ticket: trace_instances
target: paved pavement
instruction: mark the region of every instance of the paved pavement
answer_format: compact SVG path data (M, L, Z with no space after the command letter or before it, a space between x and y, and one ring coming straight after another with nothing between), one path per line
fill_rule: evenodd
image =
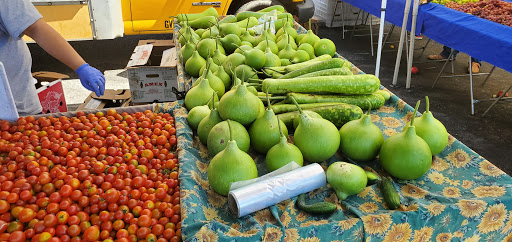
M391 49L390 44L385 44L382 58L381 83L408 103L412 104L428 95L431 101L431 112L446 126L449 133L508 173L512 175L512 167L509 163L512 156L512 122L510 118L512 114L512 102L501 102L484 117L480 116L491 103L487 102L475 103L476 114L471 116L468 78L449 78L441 79L435 88L430 88L442 66L441 62L433 62L426 60L425 56L429 54L436 54L441 51L442 45L434 43L427 48L423 56L416 50L415 55L415 64L419 69L419 73L413 77L411 90L405 89L405 56L402 60L401 70L397 87L391 87L396 55L396 47ZM128 85L122 71L139 39L170 39L171 35L146 35L142 36L129 36L112 40L72 42L73 47L92 65L105 72L107 79L107 88L127 88ZM329 28L321 27L318 34L322 38L328 38L334 41L337 47L337 51L365 72L371 74L375 72L375 58L370 55L370 40L369 36L351 38L349 32L343 40L341 33L341 28ZM512 83L512 74L498 68L485 86L481 87L483 77L475 77L475 97L479 99L489 99L500 90L508 88ZM73 72L40 49L37 45L31 43L30 47L33 58L33 71L54 71L69 75L73 78L78 78ZM76 80L64 81L65 95L70 109L75 108L88 94ZM461 74L466 72L468 55L461 53L455 62L455 73ZM400 29L396 28L389 40L398 41ZM482 70L487 72L491 68L490 64L484 63ZM418 46L425 45L426 39L417 41ZM376 27L374 33L378 33ZM392 45L398 46L397 42Z

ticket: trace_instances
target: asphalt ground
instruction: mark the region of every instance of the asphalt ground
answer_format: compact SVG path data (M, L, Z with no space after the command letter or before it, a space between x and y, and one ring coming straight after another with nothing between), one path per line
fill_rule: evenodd
M419 73L412 76L412 88L405 89L406 69L406 59L404 51L397 87L391 86L397 52L398 43L388 43L384 45L380 73L381 84L412 106L419 100L424 100L425 95L430 97L430 110L445 126L450 134L507 173L512 174L512 124L512 102L504 101L500 102L483 117L483 113L493 102L485 101L475 103L475 115L471 115L471 105L469 81L469 77L445 78L440 79L435 88L431 87L444 63L427 60L426 55L439 53L443 46L432 41L421 57L421 50L415 50L414 66L418 67ZM79 41L70 43L88 63L102 71L123 69L126 65L137 42L142 39L170 39L172 35L143 35L139 36L128 36L112 40ZM320 27L318 33L321 38L329 38L336 44L338 53L346 58L366 73L375 74L375 56L370 55L370 36L351 36L352 32L346 32L344 40L342 36L342 28L332 28ZM497 68L483 87L481 85L486 76L474 77L474 91L475 99L489 99L501 90L506 90L512 83L512 74ZM33 71L52 71L66 74L73 78L77 78L76 74L65 66L50 56L35 44L29 44L33 59ZM463 74L467 73L468 57L465 53L460 53L454 63L454 74ZM396 28L387 41L399 41L400 28ZM492 68L491 64L483 62L481 72L487 72ZM416 47L421 47L425 45L427 37L416 41ZM369 34L369 27L364 27L357 34ZM443 74L449 74L451 68L449 64ZM78 105L74 105L67 108L72 110ZM374 33L378 32L378 28L374 26ZM424 104L419 111L424 112ZM386 25L386 31L391 26Z

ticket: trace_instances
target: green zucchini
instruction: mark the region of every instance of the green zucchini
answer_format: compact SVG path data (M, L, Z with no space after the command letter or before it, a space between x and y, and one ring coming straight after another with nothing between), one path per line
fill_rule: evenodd
M227 16L218 22L218 24L229 23L234 23L238 21L236 16L232 15L227 15Z
M367 185L371 185L375 184L380 180L378 175L377 175L374 173L370 171L365 171L365 172L367 176Z
M286 12L283 6L281 5L273 5L258 11L259 12L263 13L270 12L274 10L278 11L279 12L284 13Z
M307 110L315 112L319 114L325 119L330 121L339 128L349 121L359 119L363 114L362 109L357 106L349 104L342 103L334 105L327 106L323 106L315 107L307 109ZM288 125L288 122L292 122L299 112L295 111L293 112L282 113L277 115L284 123Z
M333 58L313 65L307 66L297 70L293 71L292 71L281 77L278 79L287 79L296 77L310 73L328 69L337 68L342 68L345 62L343 59L337 58Z
M269 93L276 94L281 94L293 92L304 93L328 93L351 94L371 94L380 88L380 81L376 76L368 74L362 74L360 75L334 76L324 76L303 78L283 79L265 79L263 82L263 90L268 90Z
M298 110L295 104L276 104L271 106L275 114L297 111ZM301 109L305 110L317 107L326 106L330 106L334 105L343 104L344 103L337 103L331 102L333 103L317 103L299 104L299 105Z
M296 203L299 209L308 213L313 214L326 214L334 212L337 209L335 204L328 202L320 202L313 204L310 205L306 204L305 198L305 194L300 194L302 195L299 195L297 200Z
M381 181L381 187L384 199L388 207L393 210L399 208L401 203L400 200L398 193L392 183L387 177L383 177Z
M258 19L262 16L264 15L264 13L248 11L245 11L238 13L236 16L237 21L241 21L246 19L250 17L254 17Z
M292 103L290 97L294 97L298 104L309 103L336 102L346 103L358 106L362 109L366 110L370 107L370 103L372 109L377 109L383 106L385 102L384 98L380 94L360 95L346 95L348 96L340 95L318 95L312 94L292 93L288 93L287 103Z
M348 68L344 66L345 67L340 68L336 68L328 69L317 71L310 73L298 76L296 77L301 78L307 77L326 76L347 75L353 75L352 71Z

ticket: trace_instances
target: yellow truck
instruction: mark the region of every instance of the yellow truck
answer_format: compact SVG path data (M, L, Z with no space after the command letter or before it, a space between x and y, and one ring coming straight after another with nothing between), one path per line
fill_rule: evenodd
M218 11L219 15L234 14L241 11L256 11L272 5L282 4L287 11L298 17L300 22L305 22L314 15L314 5L312 0L184 0L31 0L47 22L69 41L79 40L111 39L128 35L172 33L173 16L183 13L199 13L212 6Z

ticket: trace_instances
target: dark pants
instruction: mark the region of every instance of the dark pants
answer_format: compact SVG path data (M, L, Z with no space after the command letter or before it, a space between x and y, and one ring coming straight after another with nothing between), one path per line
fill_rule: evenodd
M448 58L450 54L452 49L450 47L444 46L443 47L443 51L439 54L445 58ZM471 57L471 61L479 63L481 66L481 60ZM454 50L453 53L453 58L454 60L459 52L458 50Z

